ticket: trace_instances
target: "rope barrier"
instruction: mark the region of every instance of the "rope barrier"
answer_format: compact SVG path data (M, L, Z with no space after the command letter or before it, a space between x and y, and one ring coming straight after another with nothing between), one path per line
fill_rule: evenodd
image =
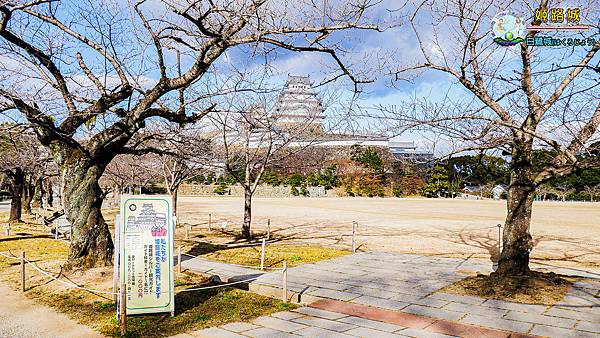
M120 294L118 293L108 291L96 290L83 287L71 282L67 282L55 277L48 272L42 269L35 264L30 261L26 259L23 260L30 265L39 272L44 275L60 283L69 287L86 291L94 293L113 295Z
M1 252L0 251L0 255L5 257L8 258L19 260L20 260L20 258L13 255L11 256L5 254Z
M43 275L68 287L94 293L110 295L119 295L119 292L115 292L91 289L80 286L72 282L65 281L58 278L53 275L49 272L41 268L36 264L32 262L25 258L25 262L30 265L36 270ZM259 278L260 276L247 279L223 284L215 285L204 287L193 288L180 290L174 293L177 294L183 292L199 291L213 289L235 285L253 281ZM10 256L0 252L0 255L9 258L20 260L20 258L15 256ZM134 292L132 293L126 293L126 295L136 295L140 293ZM161 294L167 294L171 292L161 292Z
M206 287L194 288L180 290L176 293L182 292L185 292L203 290L212 289L220 287L225 287L229 286L243 283L253 281L259 278L260 276L256 277L254 277L249 279L223 284L211 286Z
M260 270L260 266L241 265L237 264L229 263L225 263L225 264L238 267L255 269L258 270ZM186 256L194 258L202 258L202 257L189 254L185 253L180 254L183 256ZM273 270L283 270L283 268L268 267L264 267L264 269Z

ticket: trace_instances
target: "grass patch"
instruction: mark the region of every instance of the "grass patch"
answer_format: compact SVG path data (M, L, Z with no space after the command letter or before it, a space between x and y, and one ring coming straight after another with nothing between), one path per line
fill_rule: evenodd
M184 292L175 294L175 306L176 312L174 318L167 314L159 314L128 317L128 337L165 337L192 330L221 325L237 321L247 321L255 317L296 308L295 305L245 291L229 288L202 291ZM31 268L27 268L26 296L66 314L71 318L107 336L119 337L120 327L115 317L116 306L111 296L94 294L84 291L69 289L57 283L47 283L48 278L40 275ZM18 257L23 249L30 260L47 270L57 273L68 254L68 242L56 240L42 232L27 231L23 230L8 238L0 238L0 252L11 252ZM93 289L110 291L112 283L112 267L107 267L81 271L70 271L65 277L77 284ZM0 257L0 278L15 288L19 288L19 265L18 261ZM188 288L212 285L209 279L193 273L185 273L176 276L175 286L176 292Z
M15 235L8 237L4 237L0 239L0 252L5 253L11 253L15 256L20 257L21 251L25 251L27 260L36 261L51 261L65 258L68 254L69 248L69 243L61 240L55 240L48 235L42 233L14 231ZM0 256L0 269L8 267L15 264L15 260Z
M222 325L230 322L247 321L255 317L295 308L295 305L274 299L261 296L237 289L227 289L225 290L214 290L206 292L189 292L179 293L175 295L176 313L175 317L165 314L129 316L127 320L128 337L165 337L193 330ZM120 337L120 327L115 317L115 304L110 300L94 300L86 293L78 291L58 294L41 291L29 291L29 295L38 301L65 313L79 322L93 328L102 334L113 337Z
M323 247L313 247L297 245L285 245L271 244L266 246L265 255L265 266L273 268L282 267L283 261L287 261L288 266L294 266L326 260L350 254L350 251ZM222 249L215 251L202 254L202 257L213 260L233 264L252 266L260 266L261 245L252 247L242 247L227 249ZM194 254L195 248L191 249L190 254Z
M500 276L495 273L488 275L479 274L475 276L468 277L443 288L439 292L451 293L453 294L474 296L491 299L497 299L526 304L553 305L561 301L572 286L573 282L580 280L577 278L549 273L533 272L527 276Z

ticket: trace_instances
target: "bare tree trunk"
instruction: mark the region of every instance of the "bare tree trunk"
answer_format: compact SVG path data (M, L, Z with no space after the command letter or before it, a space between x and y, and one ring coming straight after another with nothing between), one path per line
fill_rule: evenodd
M21 168L16 168L14 172L10 172L8 175L10 179L11 183L12 192L11 199L11 205L9 218L9 222L21 222L22 204L22 198L23 188L25 176Z
M26 213L31 214L32 210L31 209L31 203L33 199L35 192L35 187L33 183L33 179L30 174L28 178L26 175L23 186L22 209L24 213Z
M43 206L43 200L45 193L44 185L43 184L43 180L44 180L42 175L41 175L36 179L35 180L35 184L33 185L34 189L34 192L31 206L33 207L37 207L38 208Z
M52 180L49 178L48 177L45 181L46 189L46 206L49 207L53 207L53 193Z
M72 238L69 257L66 263L67 267L77 266L90 267L111 265L114 248L110 232L101 212L102 198L102 191L98 183L104 168L90 159L74 159L71 163L62 164L64 169L63 195L67 218L72 225Z
M177 210L178 192L178 187L177 187L172 190L173 214L176 218L177 214Z
M533 246L530 230L531 217L535 187L531 177L531 163L529 153L531 152L521 150L516 147L513 150L513 162L511 166L511 182L508 190L507 203L508 211L503 234L503 247L498 266L497 273L503 275L523 275L530 273L529 264L529 256Z
M242 230L242 236L248 239L252 238L251 237L251 228L252 206L252 192L250 187L244 184L244 218Z

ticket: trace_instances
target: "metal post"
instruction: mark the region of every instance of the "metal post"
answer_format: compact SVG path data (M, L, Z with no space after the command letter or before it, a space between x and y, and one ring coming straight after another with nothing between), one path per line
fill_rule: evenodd
M22 292L25 292L25 253L23 250L21 253L20 266L21 264L21 280Z
M282 299L285 303L286 302L288 301L287 292L287 263L285 260L283 263L283 271L282 269L283 277L283 288Z
M209 214L209 218L208 223L209 231L212 231L212 216L210 212Z
M270 217L267 222L267 239L270 239L270 224L271 226Z
M353 221L352 226L352 252L355 253L356 253L356 239L355 241L356 232L357 222L355 221Z
M178 272L180 275L182 271L181 256L182 258L181 253L181 246L182 245L178 246L178 261L177 259L178 265Z
M55 222L55 240L59 239L58 238L58 220L55 220L56 224Z
M121 336L125 338L127 330L126 328L127 324L126 323L126 292L125 283L121 283L121 315L120 322L121 320L120 326L121 332Z
M261 256L260 269L263 270L264 270L264 263L265 249L266 241L263 237L262 241L261 252Z
M502 244L501 233L501 229L502 225L501 224L497 224L498 230L498 252L499 256L501 254Z

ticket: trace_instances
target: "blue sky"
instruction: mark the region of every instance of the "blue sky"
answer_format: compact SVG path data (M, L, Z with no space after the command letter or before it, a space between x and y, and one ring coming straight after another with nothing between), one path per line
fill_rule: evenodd
M389 74L396 66L412 64L423 61L415 36L403 16L410 12L411 3L400 12L391 12L387 9L397 9L398 1L387 0L370 10L368 17L388 28L383 32L361 31L343 32L332 34L330 42L340 45L346 52L339 55L354 72L367 71L369 79L376 79L374 83L361 86L362 92L356 104L364 108L400 105L411 100L425 97L432 101L440 101L447 95L459 99L473 97L453 78L436 70L419 73L410 81L391 81ZM271 68L266 81L271 87L282 87L288 74L309 76L317 83L332 76L333 61L328 55L316 53L302 53L279 50L270 54ZM262 55L252 55L250 47L245 46L231 49L215 63L216 76L209 74L200 82L223 81L231 76L231 66L257 72L265 61ZM353 96L352 87L348 80L344 79L318 89L325 98L336 97L335 103L327 110L331 118L345 109ZM440 53L439 48L451 48L463 41L450 39L450 31L440 37L440 47L431 43L432 34L430 13L425 12L417 21L417 29L426 39L426 49L437 57ZM542 61L534 65L534 70L545 70L566 54L566 64L580 58L589 48L581 47L577 50L561 49L535 49ZM94 16L77 16L77 1L63 2L69 10L61 13L65 20L76 20L76 27L87 32L97 39L101 39L101 32L93 32L86 21ZM508 57L502 66L505 73L509 74L519 68L518 47L496 47L496 49L507 53ZM104 67L102 60L89 49L78 49L92 68L101 71ZM147 63L142 86L150 86L158 76L155 66ZM148 16L160 17L162 8L156 0L149 0L145 8ZM525 20L529 20L532 14L522 2L510 8L517 15L522 15ZM597 0L561 1L559 6L564 8L578 5L597 4ZM582 13L588 23L598 25L598 5L593 12ZM66 68L73 67L77 70L73 57L75 50L66 50L71 57L62 65ZM373 126L363 121L364 126L376 131L394 132L384 126ZM482 23L481 32L491 32L491 20ZM497 10L503 9L503 3L499 3L488 12L492 17ZM124 41L136 41L132 34L122 34ZM171 52L166 56L170 64L174 65L175 53ZM140 46L149 56L153 57L153 48ZM490 44L492 37L491 33L482 40L482 44ZM404 138L420 140L422 136L405 134ZM329 6L335 6L343 0L329 0ZM13 77L14 85L24 85L17 77ZM18 72L26 72L20 65L14 65ZM128 2L121 1L113 6L126 6ZM589 33L598 36L598 31L596 27ZM560 2L551 0L551 6ZM112 6L107 2L103 2L104 6ZM24 87L35 85L29 82ZM192 61L184 57L187 63ZM478 1L473 1L474 8ZM594 62L598 63L598 55Z

